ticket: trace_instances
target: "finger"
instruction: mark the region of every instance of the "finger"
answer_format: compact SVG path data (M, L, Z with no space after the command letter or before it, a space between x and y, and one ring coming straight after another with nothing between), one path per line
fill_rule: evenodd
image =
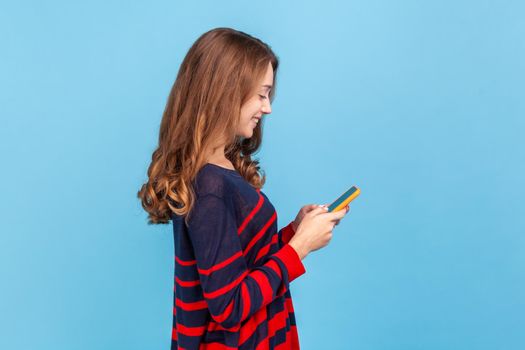
M308 212L314 209L319 205L315 204L307 204L309 205L305 206L306 212Z
M326 220L330 222L334 222L343 218L346 214L345 210L337 210L339 211L329 212L322 212L318 215L325 215Z
M318 206L311 211L309 212L315 214L328 213L328 212L325 207L319 206Z
M342 209L340 210L339 210L335 212L332 213L335 215L333 215L335 219L340 219L344 217L346 215L347 211Z

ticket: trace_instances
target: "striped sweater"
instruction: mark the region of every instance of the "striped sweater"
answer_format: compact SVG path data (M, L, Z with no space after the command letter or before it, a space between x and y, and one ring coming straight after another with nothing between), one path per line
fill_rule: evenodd
M208 162L199 171L193 183L196 199L186 225L183 217L172 213L175 249L175 271L173 316L171 349L210 349L214 350L247 349L299 349L299 341L289 283L306 272L305 268L295 250L287 243L295 233L291 223L277 231L277 214L274 207L262 191L253 187L235 170L224 168Z

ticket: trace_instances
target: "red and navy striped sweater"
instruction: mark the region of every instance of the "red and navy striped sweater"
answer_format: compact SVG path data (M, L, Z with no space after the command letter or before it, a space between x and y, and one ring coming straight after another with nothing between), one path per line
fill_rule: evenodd
M207 162L199 171L193 183L196 199L186 227L184 218L172 213L175 249L175 277L172 340L170 349L211 349L215 350L238 349L299 349L298 335L289 284L292 280L305 273L305 268L295 250L287 243L294 234L292 222L277 232L277 214L274 207L262 191L253 187L236 171Z

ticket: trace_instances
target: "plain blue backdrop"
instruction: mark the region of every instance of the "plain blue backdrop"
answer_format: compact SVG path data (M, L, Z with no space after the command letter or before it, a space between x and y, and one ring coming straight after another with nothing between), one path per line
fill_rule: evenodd
M525 64L525 4L520 1L263 1L137 2L133 1L13 1L0 4L1 223L0 228L0 349L168 349L171 335L173 278L173 241L171 225L149 226L136 194L146 177L146 170L156 145L162 112L182 59L193 42L205 31L224 26L242 30L266 41L280 58L276 98L264 126L264 142L259 157L268 179L263 190L277 207L279 228L291 221L302 205L329 203L354 184L362 190L326 248L312 253L304 261L307 272L291 284L301 345L303 350L324 349L523 349L525 345L525 186Z

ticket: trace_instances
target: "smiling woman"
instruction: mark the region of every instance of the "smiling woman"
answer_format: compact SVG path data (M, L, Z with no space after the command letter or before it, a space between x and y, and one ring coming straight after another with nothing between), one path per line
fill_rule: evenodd
M262 139L261 117L270 113L275 87L278 59L267 44L245 33L229 28L217 28L202 35L192 46L183 61L169 97L160 126L159 145L153 154L148 171L149 180L137 194L152 223L166 223L172 220L175 246L175 277L172 340L172 349L299 349L299 341L289 283L306 272L302 261L308 253L327 245L336 223L347 211L331 212L312 204L302 207L294 220L279 230L275 207L261 189L266 179L259 174L258 161L251 159L251 154L259 149Z
M289 283L306 272L299 253L290 243L298 222L293 221L279 230L276 209L261 189L266 177L259 175L258 161L251 159L251 155L259 148L262 140L261 117L270 113L275 89L275 77L279 60L267 44L245 33L229 28L216 28L205 33L193 44L183 61L167 102L160 127L159 146L154 152L148 171L149 179L137 193L152 223L165 223L172 219L175 247L175 282L171 349L300 349Z

